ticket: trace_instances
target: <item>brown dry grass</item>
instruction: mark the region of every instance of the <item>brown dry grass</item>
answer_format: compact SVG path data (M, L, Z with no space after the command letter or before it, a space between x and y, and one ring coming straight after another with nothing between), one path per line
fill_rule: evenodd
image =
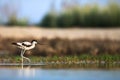
M78 55L85 54L92 55L107 54L111 54L113 55L120 54L120 41L116 41L104 40L95 40L79 39L75 40L61 39L60 38L50 39L43 38L38 40L44 44L48 44L46 45L37 45L35 49L34 49L29 52L28 50L27 55L46 56L57 56L74 55ZM0 54L4 54L4 53L12 55L12 54L16 55L20 55L20 50L15 47L17 46L13 46L11 43L15 41L21 41L26 40L30 41L30 39L29 38L23 39L13 39L7 38L9 39L4 39L0 40L0 52L1 50Z
M27 38L31 38L31 37L35 39L40 39L44 37L48 39L53 39L57 37L63 39L73 39L71 40L78 39L88 39L92 40L96 39L103 40L109 39L107 40L120 40L120 28L114 29L91 29L87 28L87 29L80 28L76 28L60 29L54 29L56 28L50 29L46 28L30 27L16 27L18 26L14 27L2 27L1 25L0 30L0 36L3 38L14 38L18 39Z
M120 29L83 29L79 28L69 29L49 29L33 27L22 27L24 28L16 27L0 27L0 54L5 54L3 53L10 54L15 54L20 55L20 50L16 48L17 47L11 45L12 42L21 41L27 40L30 41L33 39L36 39L42 42L43 43L47 44L49 46L38 46L34 49L30 51L32 52L26 52L30 55L50 56L56 56L54 55L60 56L69 55L73 55L90 54L94 55L105 54L120 54Z

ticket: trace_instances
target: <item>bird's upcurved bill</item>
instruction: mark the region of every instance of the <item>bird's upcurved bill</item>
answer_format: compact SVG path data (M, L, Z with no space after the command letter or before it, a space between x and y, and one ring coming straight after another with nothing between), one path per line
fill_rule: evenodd
M49 44L45 44L38 42L39 45L47 45Z

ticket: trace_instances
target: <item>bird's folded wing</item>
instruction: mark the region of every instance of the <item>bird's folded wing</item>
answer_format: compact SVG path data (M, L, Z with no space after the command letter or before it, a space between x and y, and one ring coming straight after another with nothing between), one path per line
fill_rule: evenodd
M32 44L29 42L22 42L22 45L28 47L30 47Z

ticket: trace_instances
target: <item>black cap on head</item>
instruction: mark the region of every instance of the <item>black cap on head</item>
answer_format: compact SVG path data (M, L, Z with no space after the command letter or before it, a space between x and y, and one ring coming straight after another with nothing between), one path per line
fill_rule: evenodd
M30 42L37 42L37 40L33 40Z

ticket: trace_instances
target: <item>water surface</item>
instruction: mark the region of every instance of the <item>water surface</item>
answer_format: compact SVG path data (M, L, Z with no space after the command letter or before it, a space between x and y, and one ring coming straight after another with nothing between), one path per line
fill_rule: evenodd
M0 67L0 80L120 80L120 71L119 67L118 69L98 69L92 68L94 69L89 68L91 69L87 68L79 68L81 67L77 68L45 68L40 66L34 67L35 66L30 67L32 66L18 67L19 66L15 67L13 67L9 66L11 67Z

